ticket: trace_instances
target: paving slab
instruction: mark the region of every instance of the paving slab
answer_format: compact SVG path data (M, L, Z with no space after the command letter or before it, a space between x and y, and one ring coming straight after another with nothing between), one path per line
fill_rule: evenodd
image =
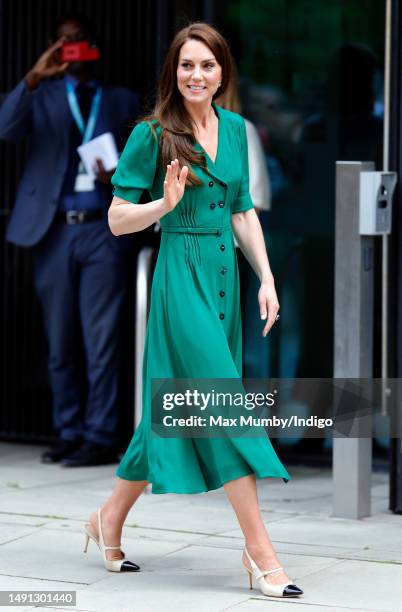
M309 604L304 601L295 599L284 601L275 601L271 598L269 598L269 603L264 599L255 597L229 608L222 612L265 612L269 605L269 611L276 612L320 612L325 609L329 612L382 612L379 610L375 610L374 608L366 609L351 607L330 606L322 608L321 604Z
M62 468L59 464L49 465L39 464L34 470L27 465L7 468L7 478L2 477L0 481L0 488L3 493L10 490L21 490L37 488L63 487L71 483L86 485L89 489L94 486L94 477L97 473L97 467L85 468ZM112 481L115 472L108 466L110 473L110 481ZM38 459L34 457L34 462ZM31 475L28 473L32 471Z
M318 517L328 515L332 512L332 496L328 495L323 496L312 497L305 499L299 499L295 500L285 499L271 500L268 504L264 502L261 503L261 511L272 510L280 510L288 512L306 515L305 514Z
M43 516L37 515L27 515L23 514L13 513L4 512L0 511L0 525L3 523L12 523L15 525L21 525L29 526L40 527L48 523L50 519L43 518Z
M162 565L169 559L173 572L195 573L211 573L210 565L213 558L215 568L213 573L227 577L234 575L239 576L238 583L244 589L248 584L248 576L241 563L241 550L225 549L216 549L211 551L209 547L196 545L192 545L175 552L160 560L154 560L152 564L156 568ZM308 575L321 571L338 563L337 559L320 557L291 555L283 554L280 559L289 576L295 581L299 581Z
M334 546L335 547L303 544L296 542L279 542L273 540L276 552L281 559L283 554L294 555L301 556L329 557L343 559L348 558L352 559L359 554L360 550ZM193 545L203 545L211 547L224 548L232 548L242 550L244 545L244 539L242 536L236 537L218 536L209 536L193 542ZM362 552L362 559L371 558L364 556ZM382 550L382 557L384 555Z
M66 582L58 582L56 581L32 579L20 576L14 576L0 575L0 591L23 591L66 590L77 590L75 589L81 585L71 583L66 586ZM39 608L31 606L27 607L26 604L22 606L13 606L8 608L7 610L11 612L21 612L37 610ZM69 609L76 612L76 608L70 607ZM6 611L6 607L0 609Z
M346 560L319 572L303 578L304 591L314 595L314 603L319 604L323 607L340 605L346 607L350 607L362 610L380 610L384 612L400 612L402 608L402 565Z
M394 524L383 523L380 530L376 523L365 519L356 520L331 517L322 517L318 522L314 517L304 516L298 516L271 523L269 531L271 539L276 542L285 542L289 543L296 542L307 545L330 546L339 546L348 549L364 549L368 546L374 549L381 550L385 553L391 551L399 552L401 550L402 538L397 539ZM220 535L241 537L240 528L223 532ZM402 517L400 523L402 535Z
M40 527L26 525L14 524L11 522L0 522L0 544L4 544L8 542L22 538L36 532Z
M44 532L37 532L20 539L2 545L0 560L0 574L5 574L13 576L21 576L43 580L54 580L67 583L73 583L87 585L104 578L105 570L102 564L99 551L94 543L90 541L87 555L82 552L86 537L81 533L54 531L49 529ZM137 539L134 546L133 541L126 540L124 548L128 559L135 561L140 558L142 563L147 564L155 557L165 555L180 548L181 544L166 542L145 541Z
M134 509L130 514L127 523L129 526L134 518L134 524L143 527L163 527L167 529L188 530L193 530L197 533L206 534L218 533L235 527L236 523L236 519L233 511L230 506L219 508L213 507L205 511L200 511L195 505L189 506L179 500L169 505L165 504L162 509L154 506Z
M232 509L222 489L197 495L152 495L150 491L144 493L129 513L123 533L123 546L128 558L141 564L142 572L121 574L106 572L97 547L91 541L86 556L82 551L84 540L82 525L111 492L115 478L115 465L71 470L40 464L40 455L44 447L0 443L0 454L7 459L0 464L0 588L24 590L77 590L77 607L12 607L17 612L36 610L74 610L86 612L194 612L258 611L267 608L281 612L314 611L402 612L402 518L388 512L388 476L381 473L373 473L372 484L373 516L357 521L332 517L332 483L330 470L291 465L292 481L286 484L276 479L257 480L263 517L281 561L289 575L304 589L305 595L300 599L284 600L263 597L257 589L249 590L247 576L241 565L243 538Z
M201 574L188 576L184 575L165 574L162 569L156 574L150 574L136 575L135 585L129 590L121 588L121 582L115 579L108 581L104 586L107 594L100 592L101 585L97 585L96 592L91 588L77 594L78 605L83 608L95 609L100 612L119 612L123 609L129 612L190 612L216 612L247 600L249 589L231 588L230 579L223 580L218 576L210 576Z
M135 547L135 542L139 539L145 539L153 541L163 541L175 543L181 543L188 544L194 541L202 540L205 536L204 534L195 533L189 530L174 530L159 528L143 528L125 524L123 529L122 540L123 543L130 539L130 546ZM63 531L72 531L82 535L84 521L75 519L73 520L59 520L55 519L44 524L42 529L48 529L52 531L58 530Z

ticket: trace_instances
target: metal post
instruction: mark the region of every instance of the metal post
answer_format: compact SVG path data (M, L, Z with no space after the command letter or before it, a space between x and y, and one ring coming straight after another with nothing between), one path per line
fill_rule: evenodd
M359 236L359 216L360 172L374 170L374 164L370 162L336 162L336 218L335 241L335 289L334 378L372 378L373 320L373 290L374 240L372 236ZM333 516L352 518L359 518L370 515L371 499L372 438L334 438L333 451Z
M388 412L387 407L387 388L388 366L388 306L389 276L388 272L389 264L389 235L382 235L382 281L381 279L382 291L381 326L381 375L383 380L382 387L381 410L382 415L386 416ZM383 136L383 171L389 171L390 128L390 79L391 57L391 17L392 13L391 0L386 0L385 41L384 84L384 113Z
M142 366L148 314L151 272L153 249L150 247L145 247L139 252L137 263L136 292L135 332L135 375L134 379L135 383L134 392L134 428L136 428L141 420L142 414Z

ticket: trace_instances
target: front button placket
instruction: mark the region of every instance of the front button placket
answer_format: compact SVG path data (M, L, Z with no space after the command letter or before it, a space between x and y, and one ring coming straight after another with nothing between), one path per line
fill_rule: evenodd
M217 248L221 251L220 262L220 267L218 268L219 280L218 292L219 300L219 308L216 314L222 322L225 318L225 307L226 303L224 299L227 293L226 289L227 283L227 274L228 270L227 263L226 234L223 230L217 232ZM228 186L221 177L215 175L216 170L210 168L208 173L216 180L209 180L208 185L209 188L215 188L209 204L210 212L214 211L214 215L218 215L219 208L222 212L218 216L216 225L224 224L224 213L223 209L225 206L226 190ZM214 201L211 201L213 197Z
M220 301L219 308L218 313L219 311L219 317L222 322L225 317L225 313L224 312L225 306L225 302L224 297L225 299L226 291L222 288L226 288L227 272L227 268L226 266L222 266L221 271L221 278L219 294Z
M222 264L220 269L221 279L219 291L220 300L219 313L219 318L222 322L225 317L224 306L225 308L225 302L223 299L226 294L227 273L228 269L226 263L226 247L221 238L225 236L224 232L218 243L221 254L221 260Z

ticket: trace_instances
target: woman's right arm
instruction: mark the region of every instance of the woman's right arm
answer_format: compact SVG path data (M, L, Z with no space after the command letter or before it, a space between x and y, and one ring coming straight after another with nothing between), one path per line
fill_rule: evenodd
M181 199L183 197L188 170L187 166L183 166L180 170L179 162L176 158L168 165L164 183L164 194L163 198L152 201L146 204L136 205L121 198L114 196L108 212L108 220L111 231L115 236L138 232L148 227L157 221L163 216L173 210Z
M136 205L121 198L114 196L108 212L108 221L111 232L116 236L124 234L134 233L142 230L148 227L160 219L163 215L167 213L166 205L163 198L150 202L146 204Z

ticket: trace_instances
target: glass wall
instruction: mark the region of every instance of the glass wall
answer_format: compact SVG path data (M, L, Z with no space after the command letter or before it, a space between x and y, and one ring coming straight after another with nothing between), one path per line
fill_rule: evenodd
M237 63L243 115L256 126L263 147L271 188L270 210L260 214L281 306L280 319L266 339L262 338L256 294L258 286L253 274L244 268L242 275L247 288L243 305L244 331L244 377L331 377L333 373L333 327L335 160L373 160L380 168L382 156L384 29L385 2L378 0L327 0L324 5L316 0L230 0L222 11L220 27L229 40Z

